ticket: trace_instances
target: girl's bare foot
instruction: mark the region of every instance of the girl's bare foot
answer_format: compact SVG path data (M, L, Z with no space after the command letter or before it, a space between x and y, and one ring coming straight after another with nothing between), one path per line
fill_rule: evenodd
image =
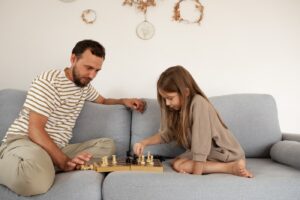
M247 170L245 166L246 164L245 165L245 160L241 159L240 160L233 162L231 168L233 176L234 175L240 176L242 177L253 178L253 174L249 171Z

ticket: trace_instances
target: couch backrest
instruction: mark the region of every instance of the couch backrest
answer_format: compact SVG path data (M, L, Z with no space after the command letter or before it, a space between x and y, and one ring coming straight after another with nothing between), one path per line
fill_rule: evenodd
M7 131L10 126L17 117L22 107L26 97L26 92L24 91L12 89L3 89L5 90L0 90L0 144Z
M105 137L114 139L118 156L125 156L129 148L130 142L131 116L131 111L123 106L119 105L101 105L90 102L86 102L83 109L78 118L73 132L73 138L71 139L71 143L83 142L90 139L97 138Z
M259 94L236 94L232 95L226 95L209 98L229 128L236 137L245 151L247 157L269 157L270 146L281 139L281 132L279 126L277 110L275 102L273 97L269 95ZM157 132L159 128L160 118L160 112L158 104L155 99L147 99L148 107L144 114L133 112L132 121L132 145L136 142ZM150 150L154 154L158 154L166 156L176 156L184 150L173 143L170 145L158 145L156 148L152 147L145 150L146 151Z
M104 105L100 105L90 102L86 102L82 111L77 120L73 133L73 138L71 139L71 143L75 143L84 141L95 138L104 137L113 138L115 141L117 149L117 155L126 155L126 151L129 149L130 141L131 115L131 111L123 106L117 105L110 106ZM16 90L10 89L0 90L0 140L2 140L7 130L18 115L21 109L26 97L26 91Z

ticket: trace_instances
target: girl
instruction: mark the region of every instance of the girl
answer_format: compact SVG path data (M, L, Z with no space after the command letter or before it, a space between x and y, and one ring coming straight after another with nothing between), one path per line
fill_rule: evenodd
M143 153L144 148L149 145L172 142L172 140L176 140L178 144L185 148L186 152L179 156L172 162L172 166L177 172L195 174L223 173L227 173L239 176L251 178L253 176L246 168L244 151L222 120L217 112L204 93L200 89L193 78L187 70L181 66L175 66L169 68L161 74L157 84L157 94L158 100L161 110L161 127L158 133L135 144L133 148L135 154L139 155Z

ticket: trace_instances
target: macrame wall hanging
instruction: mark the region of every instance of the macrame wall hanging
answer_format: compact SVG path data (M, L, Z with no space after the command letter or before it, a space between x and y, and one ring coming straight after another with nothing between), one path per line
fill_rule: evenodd
M173 20L177 22L191 24L200 24L200 23L203 18L204 7L203 6L200 2L199 0L179 0L175 3L173 11ZM139 24L138 25L136 29L136 33L139 38L145 40L151 39L154 35L155 29L153 25L153 24L148 21L147 16L148 7L154 7L158 4L156 4L156 0L124 0L123 3L124 7L126 5L135 7L144 14L144 20ZM188 17L185 16L181 13L183 8L181 7L185 7L187 6L191 8L192 6L192 11L191 9L187 12L190 13L195 13L194 17L192 19Z

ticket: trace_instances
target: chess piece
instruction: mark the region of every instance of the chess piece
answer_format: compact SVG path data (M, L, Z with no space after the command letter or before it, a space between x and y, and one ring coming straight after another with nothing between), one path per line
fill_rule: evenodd
M150 160L148 164L151 166L154 166L153 154L152 156L151 154L150 159Z
M117 165L116 155L112 155L112 165Z
M101 167L104 167L108 166L108 160L107 156L103 156L102 159Z
M146 162L148 165L150 162L150 152L148 151Z
M143 154L141 157L141 159L140 164L143 165L145 165L145 158Z

